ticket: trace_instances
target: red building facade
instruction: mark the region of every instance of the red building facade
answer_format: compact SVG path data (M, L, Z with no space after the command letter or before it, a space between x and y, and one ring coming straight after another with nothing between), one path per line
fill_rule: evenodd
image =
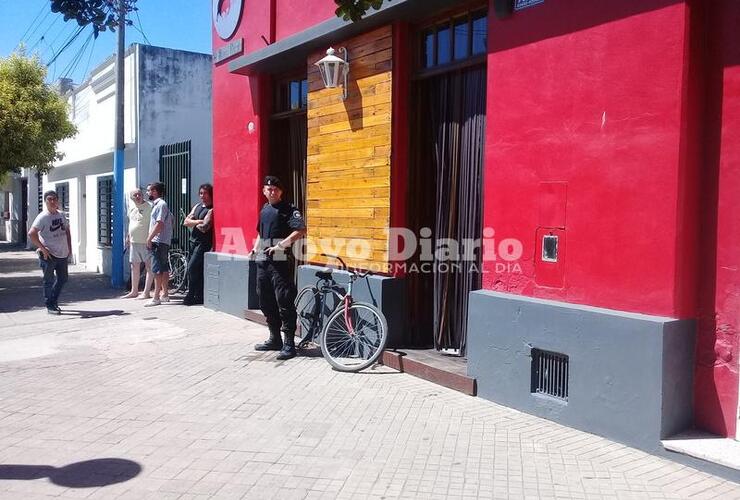
M412 175L414 75L419 36L430 22L488 9L485 66L485 125L482 180L482 226L495 229L496 238L519 240L523 249L514 269L484 259L480 285L470 303L468 356L482 396L647 448L666 434L691 425L724 436L735 436L738 404L737 332L740 321L740 281L738 277L740 238L740 45L733 31L740 23L740 4L733 1L633 0L618 2L545 0L522 9L528 2L392 1L354 25L335 18L333 1L232 0L229 6L214 0L214 11L222 26L237 15L234 33L214 32L213 106L215 207L218 213L216 254L237 260L250 249L261 199L260 178L273 170L270 151L281 79L299 69L308 80L308 128L324 96L312 82L313 63L326 48L351 43L370 33L392 32L391 40L374 54L386 51L391 63L373 59L377 72L387 71L390 97L389 210L374 208L386 227L404 226L409 219L407 198L417 189ZM531 399L535 390L518 393L510 381L529 371L531 353L505 347L528 341L548 352L563 353L570 363L571 398L554 402ZM643 376L659 404L655 432L631 441L633 430L609 419L615 408L642 407L642 396L631 397L629 377L620 391L621 367L599 375L600 356ZM329 224L312 203L312 144L322 148L309 131L308 229ZM499 342L519 371L505 372L505 362L484 349ZM363 120L370 123L370 100L357 76ZM543 259L546 236L557 236L557 259ZM230 288L237 301L247 307L249 291ZM508 313L526 298L522 323ZM603 412L584 417L582 409L603 404ZM400 283L408 283L404 274L387 271ZM671 379L680 381L682 391L673 389ZM656 354L643 360L634 351ZM346 112L350 122L356 114L350 105ZM520 331L523 323L538 335ZM354 77L350 52L350 90ZM671 420L672 408L683 417ZM226 278L210 275L212 283Z

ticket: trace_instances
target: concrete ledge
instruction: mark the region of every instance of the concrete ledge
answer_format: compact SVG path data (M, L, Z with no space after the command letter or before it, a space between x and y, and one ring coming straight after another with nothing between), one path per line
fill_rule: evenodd
M256 293L256 270L254 262L245 256L212 252L207 252L205 256L205 283L204 306L210 309L227 313L243 319L245 309L255 309L260 307Z
M495 402L650 451L661 449L660 440L692 426L694 322L591 307L488 291L471 292L469 314L468 375L477 379L478 395ZM533 392L532 381L534 348L568 355L568 396L566 401Z
M662 444L666 450L683 454L714 463L740 471L740 442L733 439L720 437L709 433L698 431L687 431L662 441Z
M373 304L381 310L385 316L388 324L389 336L386 348L391 348L399 346L403 339L404 309L405 305L404 280L400 278L376 275L372 275L355 282L353 286L353 297L355 301ZM315 285L317 281L316 272L327 268L325 266L303 265L298 267L297 274L299 292L304 286ZM349 272L333 269L333 276L335 283L344 294L346 290L345 286L349 281ZM332 311L327 311L327 315Z

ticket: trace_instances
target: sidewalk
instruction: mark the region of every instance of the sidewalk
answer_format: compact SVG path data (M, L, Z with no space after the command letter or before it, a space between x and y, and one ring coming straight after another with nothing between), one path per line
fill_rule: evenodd
M359 374L337 373L317 354L282 362L252 349L266 335L263 327L200 307L184 307L173 303L145 309L142 300L121 299L108 286L106 277L75 271L62 297L63 317L49 316L40 305L40 273L31 252L0 250L0 498L217 499L414 498L424 499L471 498L740 498L739 484L587 434L471 397L380 366Z

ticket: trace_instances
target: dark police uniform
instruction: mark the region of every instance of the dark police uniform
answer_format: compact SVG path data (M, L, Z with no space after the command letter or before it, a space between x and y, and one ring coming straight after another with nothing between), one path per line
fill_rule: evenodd
M196 227L192 227L189 240L190 246L190 256L187 269L188 275L188 290L184 303L202 304L204 297L204 268L204 254L212 249L214 232L212 220L210 226L204 233ZM207 206L203 203L198 203L194 208L193 218L197 220L204 220L212 206Z
M261 308L272 335L282 329L285 337L291 345L296 328L296 312L294 303L297 292L292 275L292 255L289 248L283 252L277 251L271 256L264 254L265 249L276 245L290 235L293 231L306 229L306 224L299 210L292 204L286 201L281 201L274 205L265 204L261 211L257 228L260 238L257 259L257 290Z

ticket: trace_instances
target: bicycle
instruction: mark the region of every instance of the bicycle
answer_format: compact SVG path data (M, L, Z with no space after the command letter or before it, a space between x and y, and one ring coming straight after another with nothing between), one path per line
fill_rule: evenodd
M186 292L188 288L187 272L188 258L187 252L174 246L177 242L176 238L172 240L173 246L171 246L168 252L169 274L168 284L171 293L175 293Z
M168 252L169 274L168 286L173 293L187 292L188 284L187 270L189 257L189 253L187 249L178 248L178 238L172 238L171 245ZM179 222L181 226L187 216L181 206L179 210L180 218Z
M297 296L295 302L298 318L296 334L298 348L305 348L311 343L319 343L323 356L335 370L346 372L356 372L364 369L375 363L382 353L388 339L386 318L380 310L372 304L352 301L352 287L354 282L371 274L369 271L361 272L349 268L341 258L335 255L321 254L339 261L342 270L348 272L350 277L345 294L340 293L340 289L332 277L333 270L329 268L315 272L318 279L315 285L304 287ZM329 297L333 298L336 303L324 323Z

